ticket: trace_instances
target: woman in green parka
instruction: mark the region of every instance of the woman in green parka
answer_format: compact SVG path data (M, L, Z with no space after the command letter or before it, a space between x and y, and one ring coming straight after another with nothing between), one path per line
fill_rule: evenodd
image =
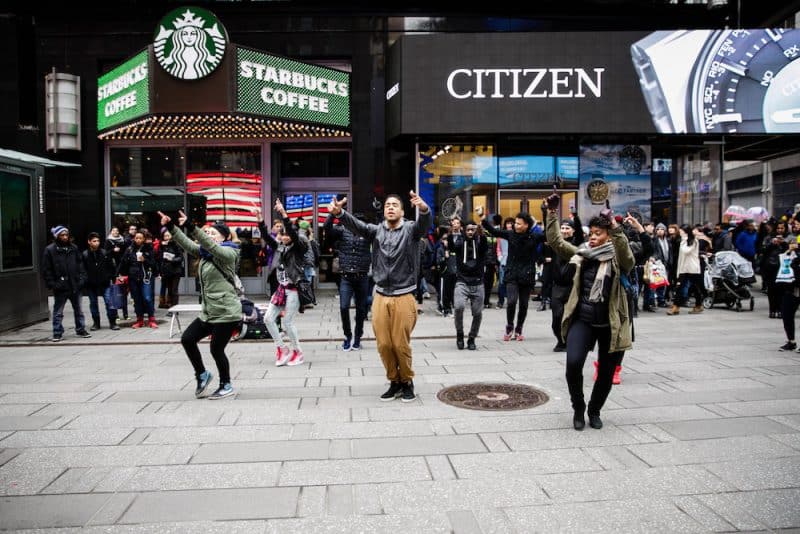
M567 268L574 272L572 289L565 307L561 327L567 348L566 377L574 412L573 425L576 430L582 430L585 426L584 412L587 408L583 392L583 368L588 352L598 343L598 374L588 406L589 425L593 428L602 428L600 412L611 389L616 362L610 353L631 349L631 325L626 294L620 280L620 274L630 272L635 261L622 227L616 221L609 206L589 222L590 232L588 242L577 247L564 240L560 233L558 214L559 195L555 193L547 199L548 214L546 228L547 241L559 256L569 263Z
M230 241L231 233L225 224L219 223L199 229L189 222L183 212L179 210L179 222L184 231L175 226L170 217L160 212L162 226L166 226L177 244L189 254L199 257L198 278L200 283L202 307L200 315L182 334L181 342L195 371L197 386L195 393L197 398L203 397L211 382L212 374L205 369L198 346L200 340L212 334L210 349L219 373L219 388L208 398L214 400L233 395L229 364L225 349L240 321L242 312L241 302L234 284L239 254L238 245Z

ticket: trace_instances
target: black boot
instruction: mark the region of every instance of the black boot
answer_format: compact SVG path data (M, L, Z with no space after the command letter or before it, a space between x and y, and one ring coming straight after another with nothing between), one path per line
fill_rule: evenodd
M596 429L600 429L604 426L601 419L598 412L598 414L589 414L589 424L592 428Z
M468 350L476 350L475 338L471 337L469 337L467 342L467 346Z
M100 322L99 318L97 319L93 319L93 323L91 327L90 328L91 331L96 331L100 329Z
M111 320L110 321L110 328L112 331L116 331L120 330L120 328L117 324L117 319L113 319Z
M573 420L573 426L575 430L581 431L585 428L585 424L584 409L575 410Z
M463 334L457 334L456 345L459 350L463 350L465 346L464 343L464 338Z

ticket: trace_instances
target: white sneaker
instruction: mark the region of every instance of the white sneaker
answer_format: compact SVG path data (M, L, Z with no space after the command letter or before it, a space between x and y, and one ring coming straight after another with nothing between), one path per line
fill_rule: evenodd
M286 365L290 366L294 366L299 365L304 363L304 359L303 352L299 350L295 349L292 352L291 357L286 364Z
M291 355L291 352L288 346L281 346L276 349L276 359L275 366L281 366L286 365Z

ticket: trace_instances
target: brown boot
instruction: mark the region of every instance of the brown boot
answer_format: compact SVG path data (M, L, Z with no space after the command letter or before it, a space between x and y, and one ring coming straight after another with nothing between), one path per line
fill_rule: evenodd
M687 313L692 314L699 314L703 312L704 310L703 306L701 305L695 305L692 310L691 310Z
M158 307L160 309L165 309L170 307L167 303L167 298L163 296L159 296L159 300Z
M668 316L669 315L678 315L680 312L680 307L677 305L673 304L671 310L666 312Z

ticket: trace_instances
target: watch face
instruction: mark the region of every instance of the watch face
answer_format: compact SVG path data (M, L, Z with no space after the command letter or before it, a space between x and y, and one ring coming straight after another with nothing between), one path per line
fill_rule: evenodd
M587 185L587 190L586 188L587 195L593 204L602 204L609 196L609 186L603 179L592 179Z
M634 145L627 145L622 148L619 153L620 166L625 170L626 174L639 174L646 159L646 155L644 151L641 147Z
M800 34L799 30L775 29L716 31L708 41L696 64L690 81L687 125L693 125L693 131L705 133L729 133L800 132Z

